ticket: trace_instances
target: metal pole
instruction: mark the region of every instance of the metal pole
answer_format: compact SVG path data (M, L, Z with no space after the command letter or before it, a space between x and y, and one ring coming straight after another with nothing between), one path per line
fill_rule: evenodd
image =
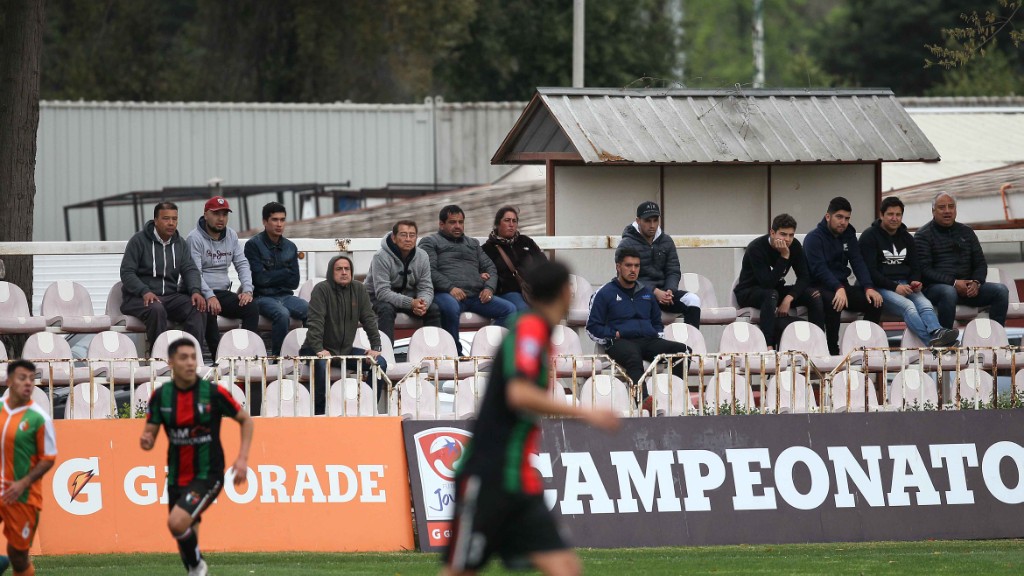
M764 0L753 0L753 46L754 68L753 88L763 88L765 80L764 32L764 21L763 17L764 5Z
M584 87L584 79L585 15L585 0L574 0L573 17L573 49L572 72L572 85L575 89Z
M685 77L686 59L684 18L685 20L685 0L672 0L668 5L669 17L672 23L673 33L677 42L676 46L677 50L677 54L672 72L674 80L682 84Z

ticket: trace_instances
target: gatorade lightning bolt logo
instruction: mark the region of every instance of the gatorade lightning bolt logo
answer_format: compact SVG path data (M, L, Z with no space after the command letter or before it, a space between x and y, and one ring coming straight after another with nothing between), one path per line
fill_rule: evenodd
M74 501L76 498L95 475L93 470L83 471L75 474L70 484L70 500Z

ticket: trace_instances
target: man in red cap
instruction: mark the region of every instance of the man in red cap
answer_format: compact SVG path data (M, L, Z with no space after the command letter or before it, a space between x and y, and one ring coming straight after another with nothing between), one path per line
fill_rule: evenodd
M227 200L219 195L206 201L204 213L186 239L194 262L201 272L201 292L207 303L206 341L212 355L216 357L220 336L217 320L218 316L241 320L241 327L256 333L259 319L259 310L253 303L253 283L249 264L239 243L237 233L228 226L229 215L232 211ZM240 293L233 292L228 270L233 263L241 285Z

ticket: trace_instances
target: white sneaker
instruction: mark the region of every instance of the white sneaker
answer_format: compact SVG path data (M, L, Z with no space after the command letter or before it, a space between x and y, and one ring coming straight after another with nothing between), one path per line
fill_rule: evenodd
M188 576L208 576L208 568L205 560L201 559L199 564L195 567L189 570Z

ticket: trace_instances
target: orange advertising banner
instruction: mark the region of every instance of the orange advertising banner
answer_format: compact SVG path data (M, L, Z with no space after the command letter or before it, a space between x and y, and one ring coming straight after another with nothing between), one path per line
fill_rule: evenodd
M255 436L249 460L248 483L233 487L229 470L220 497L203 516L201 543L207 551L384 551L414 548L408 474L400 418L369 418L300 418L256 419ZM166 459L167 442L162 431L155 448L147 453L138 446L143 420L77 421L55 421L58 449L57 463L44 480L44 502L34 552L42 554L172 552L176 548L167 530ZM232 422L225 422L221 433L228 467L235 460L239 442L239 428Z

